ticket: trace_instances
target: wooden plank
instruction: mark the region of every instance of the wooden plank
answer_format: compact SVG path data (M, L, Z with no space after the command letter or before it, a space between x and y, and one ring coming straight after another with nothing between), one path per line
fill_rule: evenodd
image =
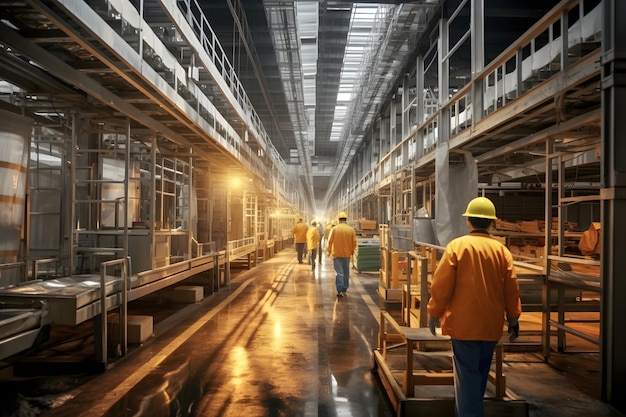
M381 383L383 384L389 400L396 411L402 408L401 404L406 401L406 397L404 395L400 386L387 365L385 359L383 358L378 350L374 350L373 354L375 363L377 364L377 371L380 377Z
M454 385L454 375L452 372L448 373L442 372L437 372L413 371L413 379L414 385Z

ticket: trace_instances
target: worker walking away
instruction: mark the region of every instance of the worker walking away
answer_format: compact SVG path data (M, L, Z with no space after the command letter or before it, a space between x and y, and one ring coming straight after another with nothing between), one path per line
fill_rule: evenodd
M329 251L328 250L328 243L330 234L332 230L336 225L338 220L334 219L330 223L325 226L324 231L324 243L325 251L330 255Z
M294 236L295 243L297 255L297 259L300 264L302 264L306 248L308 227L303 221L302 217L298 217L297 222L292 229L292 233Z
M328 223L324 226L323 235L324 242L323 243L326 248L327 248L328 244L328 240L332 227L336 224L336 220L333 219L330 223Z
M311 227L309 227L306 235L308 251L309 251L309 262L313 271L315 270L318 247L320 242L320 236L319 231L317 227L317 223L314 219L311 223Z
M347 224L347 216L345 212L340 212L337 217L338 223L332 230L329 236L328 245L327 249L333 258L333 263L336 275L336 284L337 296L341 297L345 296L349 285L350 263L351 258L357 246L356 234L353 228Z
M324 233L324 228L321 223L322 222L317 222L317 228L319 236L318 253L318 260L321 265L322 259L322 237Z
M454 363L455 417L483 417L483 400L495 346L502 336L505 317L508 321L508 330L513 341L517 336L519 331L518 319L521 313L521 304L519 296L519 287L513 264L512 255L506 246L490 236L488 230L496 218L495 205L486 197L479 197L470 201L463 216L467 217L468 234L452 240L446 247L433 276L428 307L430 331L434 334L436 327L441 327L443 334L451 337Z

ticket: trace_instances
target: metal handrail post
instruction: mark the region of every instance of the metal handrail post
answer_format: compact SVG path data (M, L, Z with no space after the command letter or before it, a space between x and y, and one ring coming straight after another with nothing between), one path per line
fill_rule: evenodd
M427 327L427 316L428 292L428 257L420 257L421 264L420 279L420 327Z
M132 271L131 257L128 256L122 266L122 286L121 301L119 309L120 323L120 339L121 355L124 356L127 354L128 346L127 340L128 326L128 292L130 287L129 282L130 276L129 271Z
M406 306L406 326L411 327L411 286L412 266L412 262L414 258L414 252L410 251L407 254L407 286L406 303L405 308Z
M59 261L59 259L55 258L46 258L44 259L37 259L33 260L32 265L32 277L31 275L32 280L34 280L38 279L39 271L39 266L43 264L51 263L55 262L55 277L58 277Z
M101 358L96 357L96 360L100 360L103 364L106 370L108 359L107 342L108 338L107 319L106 296L106 266L102 262L100 270L100 321L101 327L100 331L101 335L100 346L100 352Z
M107 261L100 263L100 322L101 326L100 333L101 338L99 346L100 350L98 353L98 345L96 348L96 359L103 363L105 370L108 363L108 353L107 349L108 333L108 319L107 315L108 311L106 300L106 284L107 268L119 264L122 268L122 284L119 315L121 353L126 355L127 347L126 335L127 333L127 293L128 289L127 282L128 277L127 268L128 259L114 259L116 260Z

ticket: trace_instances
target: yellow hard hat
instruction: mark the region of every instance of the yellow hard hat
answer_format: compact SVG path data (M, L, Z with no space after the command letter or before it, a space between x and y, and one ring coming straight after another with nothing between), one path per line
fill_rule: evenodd
M338 219L347 219L347 215L346 213L342 211L343 212L339 212L337 216Z
M311 223L311 225L315 226L317 223L315 220L312 220Z
M496 210L494 205L490 199L483 197L478 197L473 199L469 202L466 210L463 216L470 217L482 218L491 219L497 219L496 214Z
M333 219L331 223L332 226L338 225L336 224L338 223L336 219Z

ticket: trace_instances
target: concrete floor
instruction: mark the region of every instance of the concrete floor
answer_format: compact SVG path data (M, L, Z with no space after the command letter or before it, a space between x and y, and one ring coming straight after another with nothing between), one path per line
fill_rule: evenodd
M353 273L347 297L337 298L331 259L325 259L314 273L308 264L298 264L293 250L285 250L251 270L241 270L233 275L231 283L198 303L186 306L169 304L156 295L131 305L130 313L154 315L155 336L140 347L134 347L126 357L116 362L104 373L95 375L74 370L68 374L45 377L16 377L11 375L12 363L0 368L0 396L2 416L154 416L259 417L264 416L307 417L320 416L386 417L395 415L371 365L372 350L376 348L378 328L378 273ZM577 416L616 417L625 416L598 400L597 354L577 353L553 354L548 366L537 352L520 353L506 352L505 357L506 386L528 402L529 417ZM77 337L75 342L30 355L41 357L76 358L89 352L91 341ZM74 328L66 332L80 332Z

